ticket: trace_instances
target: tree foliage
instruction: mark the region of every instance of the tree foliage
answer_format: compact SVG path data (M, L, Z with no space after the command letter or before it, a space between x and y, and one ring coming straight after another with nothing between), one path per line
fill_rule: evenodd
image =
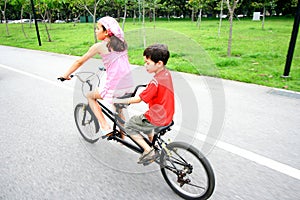
M34 0L38 10L42 10L45 8L38 8L40 6L44 7L46 5L50 16L48 16L52 21L59 19L71 19L78 18L79 15L84 16L94 14L94 9L96 4L97 19L102 16L109 15L119 19L121 17L132 17L141 11L139 10L141 5L145 5L145 16L150 17L157 16L170 18L171 17L189 17L198 16L201 9L203 15L214 16L219 15L222 0L155 0L85 0ZM251 16L254 11L258 11L263 12L264 8L269 15L277 15L292 16L296 13L297 0L240 0L239 5L236 9L235 13ZM24 13L24 18L30 18L31 13L30 4L30 0L22 0L23 4L16 3L16 0L4 0L0 1L1 15L1 20L4 20L3 9L6 2L6 10L5 15L6 19L20 19L21 8L23 5ZM125 13L125 4L126 6L126 16ZM141 17L139 14L137 16Z

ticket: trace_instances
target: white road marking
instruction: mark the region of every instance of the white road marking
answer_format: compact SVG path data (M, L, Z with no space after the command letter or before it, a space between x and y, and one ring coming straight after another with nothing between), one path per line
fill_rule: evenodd
M269 168L289 176L297 179L300 180L300 170L279 162L252 152L235 146L221 141L218 141L216 145L217 147L222 149L233 154L237 155L246 159L257 163L261 165ZM71 86L67 86L56 81L52 81L50 80L33 74L4 65L0 64L0 68L1 67L8 70L37 79L56 86L65 89L73 91L74 90ZM200 135L196 138L202 141L209 142L209 138L208 140L204 135Z
M259 164L289 176L297 179L300 180L300 170L279 162L271 159L252 152L233 145L231 144L220 141L219 140L216 144L212 143L219 148L231 153L239 156ZM209 144L209 138L206 137L202 135L197 135L196 138L204 142L208 142Z
M61 83L61 82L57 80L58 81L53 81L34 74L30 73L20 70L14 68L1 64L0 63L0 67L4 68L5 69L13 71L20 74L25 75L29 77L37 79L45 82L56 86L61 88L73 91L74 89L71 87Z

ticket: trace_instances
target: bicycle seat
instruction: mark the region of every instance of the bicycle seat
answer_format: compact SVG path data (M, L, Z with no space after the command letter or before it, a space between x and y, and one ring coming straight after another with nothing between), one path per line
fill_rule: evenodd
M175 124L174 123L174 122L172 119L172 121L169 125L165 126L158 127L153 130L157 133L165 134L163 133L166 133L168 131L172 130L171 129L170 127Z

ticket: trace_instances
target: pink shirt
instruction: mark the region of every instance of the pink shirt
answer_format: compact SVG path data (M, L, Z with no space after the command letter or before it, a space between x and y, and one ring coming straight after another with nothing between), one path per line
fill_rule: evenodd
M120 96L124 95L127 92L132 92L132 88L134 84L128 59L128 55L127 51L119 52L113 51L106 54L101 54L106 71L107 75L106 81L104 87L100 92L101 97L104 99L112 99L113 97Z

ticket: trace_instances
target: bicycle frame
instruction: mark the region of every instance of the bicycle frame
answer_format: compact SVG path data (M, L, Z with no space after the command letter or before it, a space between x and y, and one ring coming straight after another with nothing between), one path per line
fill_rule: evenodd
M98 100L97 101L101 108L103 113L113 122L113 132L107 135L103 136L102 135L102 139L114 140L121 143L125 146L138 153L142 153L144 151L142 147L136 142L127 134L125 128L122 126L126 123L125 122L119 115L120 112L122 112L122 108L120 108L116 107L116 112L113 112L102 103ZM155 132L154 137L152 142L150 142L147 138L142 135L144 140L146 141L149 146L158 148L154 146L156 141L162 149L162 143L165 143L160 137L164 131L170 130L169 126L165 126L167 127L161 127L157 130ZM134 145L119 137L118 134L123 134L131 140L136 145ZM147 85L138 85L135 89L131 96L134 96L139 88L141 87L145 87ZM117 129L118 127L120 131Z
M101 108L104 115L108 117L113 123L113 132L106 135L102 136L102 139L114 140L121 143L125 146L138 153L142 153L144 151L142 147L136 142L127 134L125 128L122 126L126 123L125 122L119 115L122 111L122 107L115 106L116 110L116 112L114 112L107 107L99 100L97 100L97 102ZM163 149L162 145L163 143L166 145L168 144L159 137L164 134L167 131L171 130L169 127L173 125L173 121L170 125L163 127L159 127L155 132L152 143L146 137L142 135L143 139L146 141L149 146L154 147L157 151L158 149L157 145L156 147L154 142L158 142L160 149ZM87 80L83 80L78 74L72 75L71 74L71 78L75 76L83 83L87 83L89 87L89 88L90 93L93 89L93 85L90 82L89 78L95 75L98 77L98 87L100 83L100 81L99 77L95 73L91 73L92 75L88 77L88 79ZM139 88L147 86L143 84L144 85L137 85L134 90L133 93L129 93L126 97L131 97L135 96ZM117 135L123 134L131 140L134 144L130 143ZM82 121L83 123L86 119L85 118L86 114L85 113ZM102 72L106 70L103 68L98 68ZM89 108L92 114L94 112ZM84 73L90 73L88 72L81 72ZM64 80L60 78L60 80L62 80L63 81ZM125 96L121 97L119 98L125 98L123 97ZM95 115L93 114L94 119Z
M121 143L125 146L133 150L138 153L142 153L143 151L143 150L140 145L133 140L126 132L125 128L121 125L121 123L124 124L124 122L118 114L113 112L104 105L99 101L97 101L101 108L103 113L113 122L113 132L107 135L102 136L102 139L108 138L106 139L110 140L114 140ZM121 138L117 136L119 134L123 134L127 137L131 139L136 145L134 145ZM152 144L144 137L145 141L150 145ZM117 127L123 132L121 133L118 129L117 131Z

